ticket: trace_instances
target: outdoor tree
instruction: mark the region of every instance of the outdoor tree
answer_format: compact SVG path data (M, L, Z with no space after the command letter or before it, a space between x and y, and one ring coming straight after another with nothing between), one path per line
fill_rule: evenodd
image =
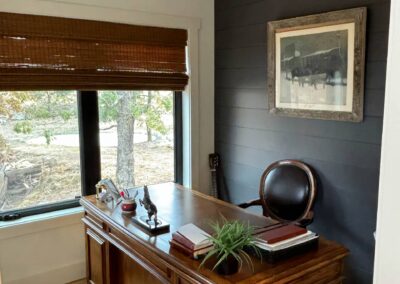
M32 97L28 92L0 92L0 115L6 119L10 119L13 115L22 111L26 102ZM0 168L3 168L8 160L8 158L11 153L11 151L4 138L0 133ZM16 131L25 132L23 131L30 132L29 127L24 127L27 125L20 125ZM5 124L7 121L2 121L1 123Z
M102 91L99 97L99 113L100 121L112 124L101 130L106 130L117 127L118 142L116 175L118 184L123 187L131 187L135 185L134 178L134 161L133 152L134 146L133 142L135 124L140 127L145 127L147 131L147 140L151 142L154 130L162 134L166 134L168 129L163 120L162 116L172 110L173 104L171 96L162 96L158 93L151 91Z
M168 113L172 112L173 104L172 97L163 95L159 92L151 91L144 94L144 98L147 102L143 102L143 108L139 104L139 108L143 109L143 118L139 122L140 125L145 125L147 133L147 138L148 142L153 141L153 130L163 135L165 135L169 130L163 120L163 116Z
M16 113L20 112L23 110L25 102L26 102L32 98L32 96L27 92L0 92L0 115L1 115L9 119L10 118Z
M117 167L116 171L117 183L124 188L133 187L135 184L133 172L134 168L134 143L133 139L135 118L132 109L134 105L134 100L135 96L134 92L126 91L122 92L118 92L119 97L118 100L117 131L118 140L117 153Z
M27 118L35 122L42 121L42 124L45 128L42 133L48 146L55 139L54 135L59 131L58 125L60 124L59 120L61 119L64 123L73 118L77 118L76 107L76 98L71 91L36 91L30 93L31 95L24 109ZM15 130L18 133L28 133L32 132L33 125L29 122L28 124L31 128L26 127L27 122L20 122L17 128L17 124Z
M30 119L55 119L60 118L64 120L65 122L74 117L76 117L76 97L69 95L72 93L69 91L36 91L38 92L33 92L30 98L30 102L25 109L25 111Z
M2 117L1 123L6 123L5 119L8 120L14 118L21 120L16 122L13 129L16 133L27 134L32 133L34 127L38 120L46 121L44 124L48 126L51 122L60 118L65 122L72 118L76 118L76 101L75 96L70 96L71 92L67 91L40 91L26 92L23 91L19 92L0 92L0 115ZM48 146L51 140L49 133L53 133L51 129L45 129L43 132Z
M129 91L103 91L99 97L99 115L100 121L115 123L103 130L110 129L117 126L117 135L118 139L117 148L117 154L116 181L118 185L124 188L131 187L135 185L133 172L134 168L134 157L133 152L134 146L133 141L135 118L134 112L135 98L135 92Z

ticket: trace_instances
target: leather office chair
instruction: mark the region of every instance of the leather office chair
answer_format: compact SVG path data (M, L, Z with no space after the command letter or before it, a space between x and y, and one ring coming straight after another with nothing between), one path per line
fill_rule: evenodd
M242 208L246 208L257 205L262 207L264 216L286 223L294 223L303 226L310 224L313 220L313 213L311 210L315 199L316 191L316 181L312 171L307 165L300 161L296 160L282 160L271 164L264 172L261 178L259 193L260 198L246 203L237 205Z

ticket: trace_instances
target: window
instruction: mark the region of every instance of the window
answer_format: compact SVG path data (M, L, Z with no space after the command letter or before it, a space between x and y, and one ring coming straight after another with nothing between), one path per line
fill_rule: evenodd
M175 180L174 175L174 137L173 92L169 91L100 91L98 95L100 126L101 166L101 177L111 177L120 187L132 187L137 185L161 183Z
M181 148L180 94L170 91L84 91L80 92L70 91L23 91L19 92L0 92L0 215L11 217L16 212L16 217L79 205L78 198L81 194L92 194L95 190L94 185L100 178L111 177L120 187L128 187L172 181L181 182L182 173Z
M24 92L0 92L0 210L3 211L19 209L61 201L72 200L81 195L79 151L79 135L77 115L77 97L75 91L36 91Z
M3 104L3 115L0 119L4 158L0 165L3 170L0 176L0 219L16 217L79 205L76 196L94 193L96 184L102 176L111 176L122 187L173 180L182 182L182 100L180 91L184 90L188 82L186 55L188 32L183 29L139 26L96 21L7 13L0 12L1 23L0 28L0 99L7 101L8 105Z

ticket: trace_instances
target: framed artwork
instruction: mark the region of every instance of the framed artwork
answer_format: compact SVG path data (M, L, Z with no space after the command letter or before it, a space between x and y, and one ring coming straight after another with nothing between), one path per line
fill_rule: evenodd
M361 122L363 118L365 38L366 24L366 8L351 9L271 22L268 23L268 97L270 112L282 115L309 118Z

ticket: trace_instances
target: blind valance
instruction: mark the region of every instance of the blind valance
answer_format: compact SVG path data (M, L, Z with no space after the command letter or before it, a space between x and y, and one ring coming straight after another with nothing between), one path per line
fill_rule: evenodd
M186 59L187 31L179 29L139 26L106 22L20 14L6 13L0 12L0 90L30 90L63 89L94 90L100 89L165 90L183 90L188 82Z

